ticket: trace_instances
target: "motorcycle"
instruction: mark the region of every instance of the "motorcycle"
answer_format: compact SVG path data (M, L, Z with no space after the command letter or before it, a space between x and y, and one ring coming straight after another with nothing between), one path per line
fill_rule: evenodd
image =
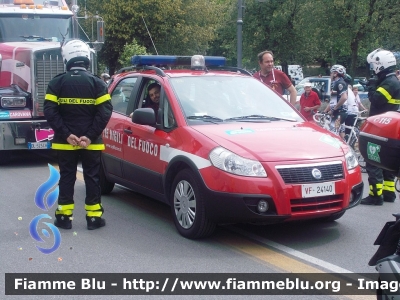
M381 168L391 171L400 178L400 111L396 112L387 112L382 114L369 117L362 126L359 139L359 149L366 162ZM380 246L368 263L370 266L374 266L379 273L379 288L377 291L377 299L381 299L400 300L400 213L394 214L395 221L387 222L382 229L374 244ZM387 289L382 289L381 282L397 282L398 289L394 292ZM397 177L396 185L397 190Z

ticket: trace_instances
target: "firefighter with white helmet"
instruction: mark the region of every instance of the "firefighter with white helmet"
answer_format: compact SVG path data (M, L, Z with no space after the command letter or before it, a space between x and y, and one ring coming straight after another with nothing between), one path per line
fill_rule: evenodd
M74 207L74 189L78 160L81 159L86 189L85 203L87 226L89 230L96 229L105 225L105 221L102 217L103 211L99 181L99 173L101 161L101 151L104 147L101 135L111 116L112 107L106 84L101 79L87 71L90 63L90 48L86 43L80 40L71 40L64 43L61 48L62 57L67 71L54 77L49 83L45 97L44 108L45 117L55 133L52 142L52 149L57 150L60 173L58 207L55 213L56 215L55 226L69 230L72 226L72 218Z
M400 83L395 74L396 63L396 59L393 53L389 51L381 49L376 49L367 56L367 61L378 78L368 81L368 96L371 103L369 116L373 116L390 111L398 111L400 102ZM370 190L368 197L362 199L361 204L368 205L381 205L385 202L394 202L396 198L395 191L394 174L388 171L367 163L366 166Z

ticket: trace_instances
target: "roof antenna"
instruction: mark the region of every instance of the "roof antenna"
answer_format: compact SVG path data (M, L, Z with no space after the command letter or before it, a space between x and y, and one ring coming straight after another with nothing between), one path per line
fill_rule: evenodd
M143 17L142 15L142 17L143 21L145 25L146 29L148 33L154 48L157 54L158 56L158 54L157 50L153 41L150 33L147 26L145 21Z

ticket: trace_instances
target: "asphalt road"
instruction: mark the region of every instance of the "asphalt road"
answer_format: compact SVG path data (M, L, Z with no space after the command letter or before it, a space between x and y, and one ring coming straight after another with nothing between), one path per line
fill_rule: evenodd
M29 154L20 154L8 165L0 166L0 198L2 202L0 213L0 244L1 268L3 273L261 273L334 272L374 273L375 269L366 264L377 248L373 243L385 222L393 219L391 214L399 211L399 200L379 207L359 206L350 210L338 221L330 223L307 222L264 226L244 225L220 226L212 237L197 241L189 240L180 236L175 229L169 207L121 187L116 187L110 195L103 197L107 226L94 231L87 231L84 207L85 190L83 181L78 177L75 189L76 206L72 230L61 230L61 243L59 248L51 254L42 254L36 247L49 247L36 242L29 232L29 224L36 215L47 213L53 217L54 207L50 208L47 212L40 209L34 204L34 196L37 188L50 177L48 163L52 160L29 151ZM194 299L248 299L250 296L189 296ZM74 296L73 299L120 299L128 296ZM319 296L291 296L290 299L341 299L345 297ZM28 299L66 299L67 296L32 296ZM153 296L152 299L177 299L185 296ZM0 283L0 300L5 296L4 278ZM13 299L26 299L26 296L6 296ZM364 174L365 189L364 194L368 192L367 178ZM271 296L271 299L288 299L288 297ZM373 296L363 296L362 299L373 299ZM252 299L261 299L261 296L252 296ZM137 296L141 299L146 296Z

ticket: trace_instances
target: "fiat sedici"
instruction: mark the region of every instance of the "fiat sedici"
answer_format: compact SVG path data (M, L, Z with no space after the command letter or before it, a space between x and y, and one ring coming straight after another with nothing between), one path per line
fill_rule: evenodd
M310 219L335 220L343 216L346 210L357 205L362 197L363 184L357 160L352 150L337 137L310 122L306 122L297 111L274 91L257 80L244 70L224 67L225 58L196 56L191 57L153 56L132 56L132 67L125 68L113 77L109 90L114 109L111 119L103 133L103 137L106 148L102 157L101 183L103 194L111 193L115 183L170 205L174 222L178 231L182 236L194 239L210 235L218 224L251 222L265 224Z

